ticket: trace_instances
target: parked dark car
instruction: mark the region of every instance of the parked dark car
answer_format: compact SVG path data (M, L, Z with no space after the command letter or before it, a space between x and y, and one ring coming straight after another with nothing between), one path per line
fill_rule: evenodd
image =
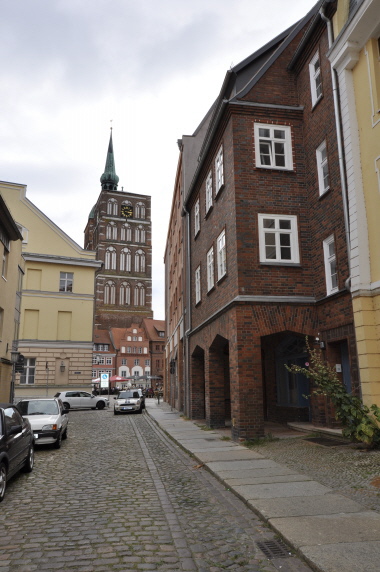
M23 418L17 407L11 404L4 403L0 403L0 502L4 499L7 483L7 481L21 469L27 472L31 472L34 465L34 438L29 420Z

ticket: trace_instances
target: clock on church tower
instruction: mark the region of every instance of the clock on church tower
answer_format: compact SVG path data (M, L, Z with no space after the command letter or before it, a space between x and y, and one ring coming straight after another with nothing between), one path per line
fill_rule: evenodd
M125 217L126 218L132 218L133 216L133 207L130 205L122 205L121 208L121 216Z

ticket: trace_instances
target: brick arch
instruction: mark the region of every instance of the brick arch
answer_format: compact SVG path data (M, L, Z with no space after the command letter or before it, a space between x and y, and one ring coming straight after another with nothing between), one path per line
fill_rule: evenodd
M231 420L230 372L229 349L229 340L218 333L214 338L209 348L208 355L208 361L206 369L206 378L208 382L206 385L206 422L211 427L226 427L226 421Z
M192 382L190 386L191 417L195 419L205 419L206 415L205 394L205 350L198 345L194 349L191 355L191 372Z

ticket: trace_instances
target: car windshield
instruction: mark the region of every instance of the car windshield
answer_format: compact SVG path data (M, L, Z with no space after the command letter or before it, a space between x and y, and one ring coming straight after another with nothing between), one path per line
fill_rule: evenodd
M118 396L118 399L135 398L139 398L139 394L137 391L133 391L131 390L129 391L121 391Z
M57 402L53 400L32 400L28 401L23 401L19 402L18 407L22 415L57 415L59 412L59 410Z

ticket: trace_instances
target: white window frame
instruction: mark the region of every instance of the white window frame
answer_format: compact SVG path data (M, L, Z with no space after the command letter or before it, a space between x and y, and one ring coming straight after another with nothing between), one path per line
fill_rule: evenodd
M333 234L323 241L324 259L325 267L326 287L327 295L331 295L339 290L338 280L337 265L336 253L335 244L335 240ZM334 248L334 253L331 253L331 244ZM336 285L335 283L334 277L336 277Z
M216 185L215 192L216 196L224 185L224 174L223 151L223 146L222 144L219 150L215 159L215 168L216 178L215 185Z
M292 142L291 139L291 127L289 126L271 124L255 123L254 126L255 148L256 167L261 168L281 170L293 170ZM269 164L266 164L263 160L261 149L261 144L266 145L268 153L264 155L269 158ZM277 164L278 158L284 156L284 165ZM278 153L277 145L283 145L283 154ZM265 130L269 131L269 135L260 134L260 130ZM283 133L285 137L279 137L279 132Z
M201 268L202 267L198 266L195 271L195 303L198 304L201 300Z
M319 190L319 194L322 195L330 189L329 180L329 170L328 163L327 148L326 141L323 141L316 150L317 169L318 175Z
M259 240L260 262L282 264L289 264L300 263L299 253L298 228L297 216L293 215L258 214L259 230ZM290 258L282 258L281 253L281 248L290 248ZM275 257L268 257L267 247L269 248L275 246ZM288 244L281 244L281 237L285 235L289 235L290 239ZM273 244L266 243L266 235L274 235L274 239ZM264 221L271 220L274 222L274 227L264 227ZM282 221L290 222L290 228L281 228Z
M213 204L213 196L212 198L213 191L212 176L212 172L210 171L207 177L205 185L205 195L206 213L208 213L211 208Z
M34 385L35 381L36 359L37 358L25 358L24 369L23 373L21 373L19 381L20 385Z
M207 253L207 286L209 292L215 285L214 272L214 247L211 247L209 251Z
M72 292L73 290L73 278L74 274L69 272L60 272L60 280L59 291L62 292Z
M322 81L319 51L317 50L310 62L309 65L310 82L312 106L314 107L321 98L323 94L322 85ZM319 66L316 67L317 62L319 62Z
M224 229L220 234L217 239L217 272L218 280L225 276L227 272L226 257L226 233Z
M198 198L194 206L194 235L196 236L200 231L200 202L199 198Z

